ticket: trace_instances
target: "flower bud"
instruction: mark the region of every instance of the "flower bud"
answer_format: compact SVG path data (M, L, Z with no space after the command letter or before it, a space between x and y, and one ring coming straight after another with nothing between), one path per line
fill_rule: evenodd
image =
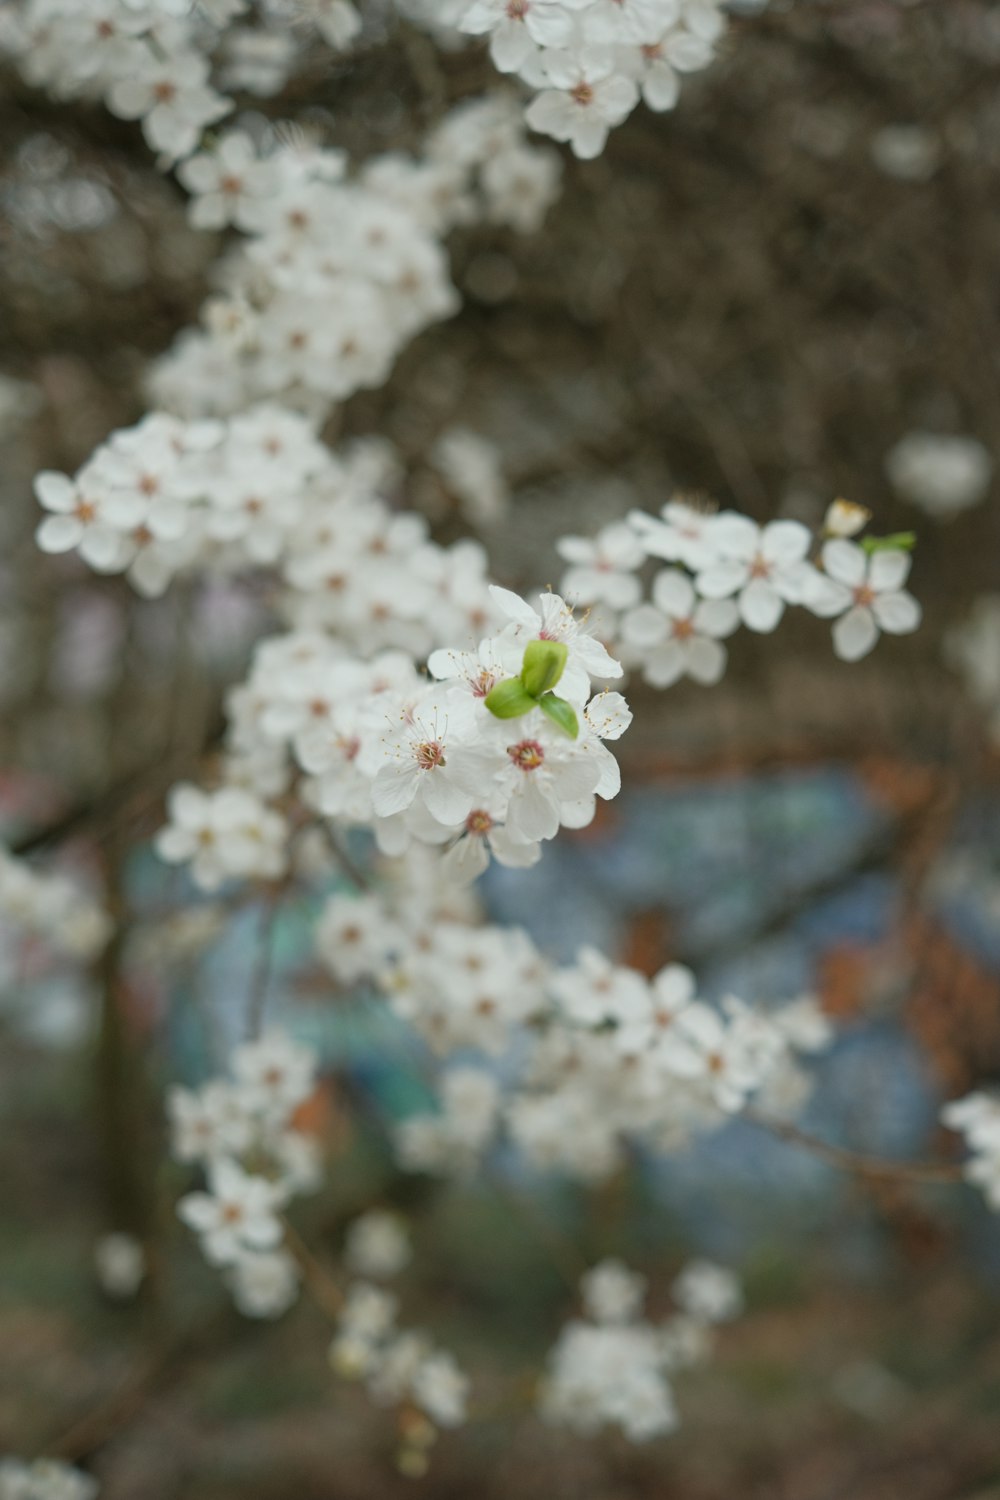
M871 519L872 512L862 505L838 497L829 505L824 519L823 530L825 536L846 539L857 535Z

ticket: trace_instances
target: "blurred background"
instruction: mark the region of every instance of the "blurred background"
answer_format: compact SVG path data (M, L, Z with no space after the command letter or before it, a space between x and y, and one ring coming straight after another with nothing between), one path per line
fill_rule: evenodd
M426 510L440 539L481 535L497 578L514 588L559 581L555 541L687 491L754 515L818 522L835 495L871 508L874 533L918 532L911 588L924 607L924 627L850 667L833 657L827 624L796 611L771 638L740 633L719 687L628 688L636 722L619 748L626 790L584 834L563 836L533 872L493 872L484 899L497 919L523 923L556 959L590 940L645 971L687 961L709 992L765 1001L815 988L839 1028L804 1124L818 1137L888 1157L956 1160L960 1142L936 1123L941 1101L1000 1080L1000 518L993 468L1000 454L1000 7L985 0L802 0L736 17L719 63L689 80L673 115L635 114L595 163L565 162L565 190L537 236L460 230L450 246L464 310L410 345L387 387L348 402L325 435L386 435L408 466L398 501ZM94 107L58 107L7 75L0 79L0 828L7 846L107 885L114 908L142 914L142 936L110 1001L108 969L81 977L0 935L0 1450L91 1456L108 1500L377 1500L405 1492L386 1419L325 1366L326 1333L305 1305L272 1330L238 1320L170 1213L187 1175L163 1165L162 1086L207 1072L206 1010L224 1027L251 962L257 911L192 934L186 963L161 951L177 889L144 849L171 782L196 773L219 730L222 698L269 619L260 581L177 587L157 603L35 548L31 477L40 468L76 469L108 432L141 416L145 364L197 315L221 241L187 227L182 191L155 171L136 130ZM570 1312L581 1264L619 1253L664 1289L684 1257L704 1252L741 1269L749 1304L709 1367L680 1383L681 1432L646 1449L547 1430L516 1402L442 1442L424 1486L434 1496L684 1500L985 1500L1000 1496L1000 1234L973 1190L859 1179L742 1123L677 1158L641 1161L595 1192L501 1167L497 1181L442 1185L396 1172L380 1124L424 1099L398 1038L349 1018L310 959L307 899L283 909L275 934L275 985L286 1016L323 1048L329 1079L319 1122L330 1156L328 1192L306 1209L311 1241L335 1256L349 1217L376 1202L411 1214L418 1254L405 1282L407 1306L477 1373L485 1401L518 1390ZM407 29L294 85L309 125L356 160L411 144L453 102L489 87L495 75L477 50L450 56ZM473 527L431 459L440 436L458 425L494 443L510 498L507 516ZM99 1290L92 1250L110 1228L138 1233L154 1248L150 1289L134 1304L116 1307ZM279 119L290 99L246 106Z

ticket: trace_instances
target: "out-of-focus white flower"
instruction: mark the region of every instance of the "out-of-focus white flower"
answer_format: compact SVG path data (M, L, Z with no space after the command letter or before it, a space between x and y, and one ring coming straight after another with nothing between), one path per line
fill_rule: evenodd
M594 47L578 52L546 51L541 62L542 74L549 85L528 106L525 117L531 127L560 141L569 143L577 156L586 159L600 155L611 128L621 123L633 109L638 99L638 87L632 79L614 72L613 57L608 49Z
M678 1305L693 1318L711 1324L727 1321L735 1317L742 1311L743 1299L739 1281L732 1271L706 1260L698 1260L688 1264L673 1284L673 1296Z
M668 569L657 574L652 591L652 603L638 606L623 617L621 629L623 642L631 649L628 660L639 664L647 681L655 687L664 688L686 675L703 684L717 683L725 672L726 652L720 641L734 631L739 623L739 611L733 599L699 599L690 581L680 570Z
M127 1301L136 1294L146 1274L146 1263L143 1249L136 1237L123 1233L114 1233L103 1236L95 1245L94 1260L98 1281L103 1291L110 1297Z
M563 593L574 605L585 606L605 604L611 609L624 610L635 604L639 597L640 587L635 571L642 563L645 555L641 544L631 527L624 523L615 523L601 529L593 539L576 536L565 536L558 543L559 554L572 565L563 578L561 586Z
M883 127L874 134L871 141L871 156L877 167L886 175L902 181L919 182L929 181L942 162L942 142L935 132L921 125L895 124Z
M221 1158L210 1163L208 1170L210 1193L197 1192L186 1195L178 1204L178 1212L183 1221L199 1233L207 1260L218 1265L235 1265L246 1251L271 1250L280 1243L283 1231L277 1212L284 1200L281 1190L265 1178L245 1172L229 1159Z
M208 83L209 67L207 59L195 52L184 52L158 57L150 50L138 56L133 73L113 83L108 94L108 106L114 114L127 119L141 118L143 131L149 144L173 161L185 156L194 149L205 127L218 121L233 108L232 102L216 92Z
M914 431L903 438L891 449L886 459L886 469L891 483L898 494L918 505L935 518L947 519L980 502L988 492L994 468L993 459L983 444L973 437Z
M453 426L438 437L431 455L449 488L458 498L463 512L474 524L487 524L497 521L508 509L509 497L496 448L468 429Z
M774 521L761 528L747 517L729 511L715 518L710 535L719 557L698 571L697 589L705 598L720 599L736 596L740 616L751 630L767 633L775 629L788 603L800 603L810 572L806 559L813 538L807 528L796 521Z
M269 1319L280 1317L294 1302L298 1294L299 1274L296 1262L288 1252L279 1249L271 1251L243 1251L232 1265L227 1277L237 1309L247 1317Z
M177 174L183 185L196 195L190 206L189 217L194 228L217 230L232 224L241 229L252 228L254 206L277 191L281 176L277 163L260 159L251 137L242 131L232 131L221 137L213 148L190 157L179 166Z
M843 661L856 661L868 654L877 642L880 631L896 634L906 634L918 629L921 617L920 605L903 589L911 566L910 554L900 550L877 550L869 555L860 547L848 541L834 540L826 543L822 551L823 573L814 574L809 580L804 601L813 612L824 617L839 616L833 630L834 650Z
M586 1273L580 1283L583 1305L588 1315L597 1323L610 1324L631 1322L641 1309L646 1289L646 1278L639 1273L629 1270L621 1261L610 1259L602 1262Z
M42 1458L27 1462L11 1457L0 1458L0 1500L95 1500L99 1493L99 1485L93 1477L58 1460Z
M401 1220L397 1215L385 1211L373 1210L361 1216L350 1225L345 1242L345 1262L350 1270L361 1276L376 1279L393 1277L408 1264L412 1254L408 1236Z
M170 863L190 863L192 879L204 890L213 891L230 878L273 878L282 874L286 866L288 829L285 819L249 792L231 786L209 794L187 783L174 787L168 799L169 824L159 832L156 842L157 853Z

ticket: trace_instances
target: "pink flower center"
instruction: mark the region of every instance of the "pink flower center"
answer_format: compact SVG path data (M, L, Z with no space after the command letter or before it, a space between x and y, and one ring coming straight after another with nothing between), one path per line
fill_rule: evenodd
M875 591L867 584L863 584L854 589L853 593L856 606L869 607L875 602L876 596Z
M681 640L685 640L689 638L695 633L693 624L690 618L673 620L672 633L675 639Z
M472 688L473 696L479 699L485 698L495 685L496 681L495 675L484 667L472 681Z
M541 744L535 740L525 740L507 748L507 752L515 766L524 772L531 772L536 770L544 763L545 753Z
M530 0L508 0L506 11L508 18L515 20L523 20L527 14L530 8Z
M750 577L756 579L765 579L770 577L771 571L771 565L761 554L757 554L753 560L750 567Z
M576 103L582 107L587 107L593 102L594 94L593 86L582 80L569 91L571 99Z
M471 812L466 818L466 828L469 834L479 836L484 836L493 828L493 818L487 811L479 809Z
M418 744L415 748L414 753L419 768L426 771L445 766L444 747L438 741L428 741Z

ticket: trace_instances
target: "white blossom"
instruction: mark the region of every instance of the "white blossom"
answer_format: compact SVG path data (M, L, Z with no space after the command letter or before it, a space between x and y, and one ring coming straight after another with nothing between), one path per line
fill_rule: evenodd
M710 533L719 558L700 568L697 578L697 591L708 599L723 599L735 596L740 616L749 629L766 633L775 629L788 603L800 603L810 577L810 569L806 560L812 536L805 526L793 521L774 521L761 528L747 517L728 511L716 518Z
M908 553L900 550L877 550L869 555L859 546L844 540L831 540L822 549L823 574L814 575L807 585L805 601L811 610L824 617L838 616L833 632L835 653L843 660L853 662L868 654L877 642L880 631L895 634L910 633L918 628L921 617L920 605L903 588L910 570L911 559Z

